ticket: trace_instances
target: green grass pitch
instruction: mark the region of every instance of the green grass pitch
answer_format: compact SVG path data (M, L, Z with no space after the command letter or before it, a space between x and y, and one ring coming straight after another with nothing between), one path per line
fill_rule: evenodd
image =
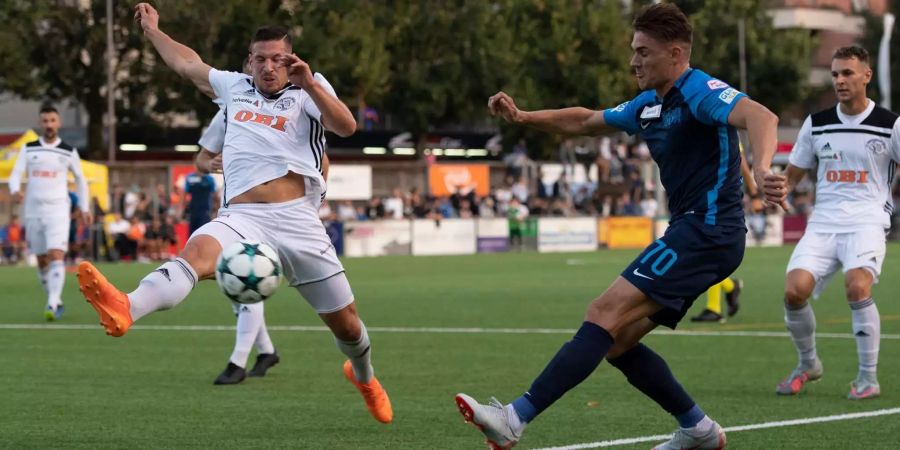
M395 422L385 427L369 417L358 394L341 374L342 359L329 332L287 328L295 325L318 326L322 323L295 291L283 286L267 304L267 320L282 362L263 379L250 379L238 386L215 386L211 383L227 362L234 339L231 306L212 281L202 283L178 308L146 317L122 339L106 337L70 275L64 294L68 313L49 327L43 321L43 296L33 268L0 268L0 448L124 449L147 448L460 449L484 448L479 432L462 422L453 402L454 393L465 392L485 401L491 394L506 402L523 392L571 332L536 333L448 332L450 328L558 329L573 330L579 326L588 301L603 291L638 251L600 251L580 254L506 254L457 257L393 257L345 260L363 319L370 329L376 373L392 397ZM797 361L788 337L749 335L651 335L645 341L667 359L676 375L705 410L726 427L887 409L900 407L900 268L900 245L890 245L880 284L873 290L882 318L882 332L892 338L882 340L879 373L883 397L855 403L845 399L858 365L840 276L815 305L820 332L841 335L817 340L826 375L798 397L777 397L773 388ZM603 363L592 377L567 395L528 427L519 448L540 448L670 433L676 427L672 418L628 385L620 373ZM867 418L734 432L729 433L729 448L887 449L900 447L900 414ZM679 330L784 332L782 306L783 273L792 248L749 249L737 275L746 281L741 312L725 324L682 324ZM110 280L130 291L153 265L102 265ZM650 442L615 448L651 448ZM689 315L702 309L702 297Z

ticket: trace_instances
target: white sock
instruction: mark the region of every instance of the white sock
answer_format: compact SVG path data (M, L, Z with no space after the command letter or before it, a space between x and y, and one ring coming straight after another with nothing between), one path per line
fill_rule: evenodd
M356 378L359 383L365 384L369 382L374 375L374 370L371 364L371 359L370 342L365 325L360 320L361 336L357 341L351 342L345 342L335 338L335 341L340 350L349 358L353 367Z
M815 339L816 319L811 306L808 302L799 307L785 305L785 322L799 355L800 363L803 367L811 367L817 358L815 343Z
M49 268L43 268L43 269L39 267L38 270L38 275L42 288L46 296L48 293L47 281L46 279L48 271Z
M876 304L872 298L866 299L854 302L849 302L852 318L852 330L856 339L859 362L859 371L875 374L877 367L880 339L880 316Z
M271 354L275 353L274 345L268 333L264 315L263 315L259 329L257 333L255 343L258 354Z
M262 302L253 304L236 304L237 311L237 321L235 345L229 360L235 365L245 368L247 363L248 358L258 334L259 328L263 322L264 311Z
M61 260L54 260L49 263L45 277L48 297L48 305L55 308L62 303L61 295L65 281L65 262Z
M165 263L145 277L134 291L127 295L131 304L130 313L134 321L154 311L172 308L181 302L190 292L197 283L197 275L193 268L182 258L176 258L176 260Z

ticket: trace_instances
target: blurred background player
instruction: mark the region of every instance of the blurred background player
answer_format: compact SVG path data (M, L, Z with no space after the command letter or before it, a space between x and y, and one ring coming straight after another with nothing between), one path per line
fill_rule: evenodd
M394 416L388 395L375 376L368 333L356 310L355 299L343 267L317 213L326 187L321 173L326 129L346 138L356 131L356 120L321 73L313 73L308 64L294 54L288 30L278 27L260 27L252 37L249 49L252 76L212 69L191 49L175 41L158 28L159 13L146 2L135 6L135 19L166 65L224 107L227 124L223 163L226 191L218 217L194 232L179 257L147 275L131 294L117 290L90 262L79 265L79 287L99 316L108 335L123 336L135 320L155 311L172 308L185 299L198 281L214 277L216 259L226 245L251 238L269 244L278 252L288 282L313 307L335 336L336 344L348 359L343 364L344 377L360 392L370 413L379 422L390 423Z
M70 232L70 201L67 178L70 171L75 179L79 206L85 223L90 224L92 220L89 204L87 183L82 173L78 150L60 139L58 133L61 123L57 110L51 106L45 106L38 112L42 135L38 140L27 143L19 154L9 178L10 193L15 203L20 203L24 199L24 225L29 251L37 256L39 280L47 296L47 301L44 314L48 321L57 320L65 310L61 296L65 281L65 257L68 247ZM21 191L22 176L27 174L28 180L25 195Z
M252 304L242 304L232 301L233 310L237 319L235 345L225 369L213 382L218 385L227 385L240 383L248 376L265 376L268 369L280 362L280 358L276 351L266 327L264 313L264 302ZM195 163L202 177L211 180L210 173L221 173L226 124L224 110L220 110L213 118L198 142L202 150L197 156ZM246 367L249 356L254 344L257 351L257 359L253 368L248 374ZM195 231L193 218L191 224L191 235ZM245 63L244 73L250 72Z
M631 65L642 93L617 107L599 111L579 107L528 112L519 110L511 97L501 91L489 99L489 110L506 121L564 135L598 135L613 127L642 136L659 168L660 180L668 193L672 219L664 235L643 251L600 296L589 304L584 321L572 340L563 345L525 393L506 406L495 400L483 405L467 394L458 394L455 402L466 420L475 423L493 449L508 449L516 444L528 424L593 372L604 359L622 372L631 384L673 416L679 427L671 439L654 447L661 450L725 448L725 431L702 410L678 382L663 359L640 340L659 325L675 328L696 298L715 283L733 273L743 257L746 235L740 177L737 128L747 129L754 153L756 180L764 185L767 199L781 205L786 194L784 176L770 174L769 168L776 146L777 115L720 80L689 66L693 30L686 16L674 4L660 3L645 8L635 17Z
M791 154L787 172L789 188L793 188L809 170L816 170L815 206L804 235L794 250L787 268L784 299L786 324L799 356L799 364L775 389L779 395L793 395L799 393L807 381L815 380L823 376L823 366L817 355L815 341L816 319L807 298L819 294L839 267L843 267L846 297L851 311L852 331L856 339L859 364L859 370L848 395L849 399L866 399L881 395L876 375L880 337L880 315L871 293L872 285L878 281L886 251L886 231L889 227L893 204L890 188L900 154L900 122L897 115L877 105L867 97L866 88L872 77L867 50L857 46L837 48L833 56L831 70L833 86L839 102L836 106L810 115L803 124Z
M182 194L182 204L186 204L186 215L188 216L189 228L189 235L207 223L212 219L212 210L217 187L215 180L208 172L199 171L191 173L185 177L185 185Z

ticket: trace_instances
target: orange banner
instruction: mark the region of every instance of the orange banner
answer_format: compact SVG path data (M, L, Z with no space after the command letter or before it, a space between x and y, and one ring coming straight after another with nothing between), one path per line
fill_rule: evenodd
M653 222L650 218L644 217L611 217L606 220L607 228L607 240L608 248L643 248L650 244L653 240Z
M485 196L489 194L489 166L481 164L447 164L445 165L433 165L429 167L429 185L431 194L438 197L449 196L456 192L465 194L474 189L477 196Z

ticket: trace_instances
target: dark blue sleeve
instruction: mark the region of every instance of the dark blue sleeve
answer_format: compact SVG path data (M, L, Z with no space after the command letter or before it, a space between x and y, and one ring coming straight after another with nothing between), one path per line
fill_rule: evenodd
M683 88L683 92L692 113L699 121L708 125L727 125L729 115L740 99L746 95L721 81L707 76L705 79L701 78Z
M214 191L216 187L215 179L209 174L204 175L204 183L210 190Z
M613 108L605 109L602 114L607 125L620 129L632 135L638 132L640 128L637 118L637 110L642 106L640 103L641 95L634 99L623 103Z
M190 193L191 191L191 184L189 181L190 177L190 173L189 175L185 177L184 186L184 192L186 193Z

